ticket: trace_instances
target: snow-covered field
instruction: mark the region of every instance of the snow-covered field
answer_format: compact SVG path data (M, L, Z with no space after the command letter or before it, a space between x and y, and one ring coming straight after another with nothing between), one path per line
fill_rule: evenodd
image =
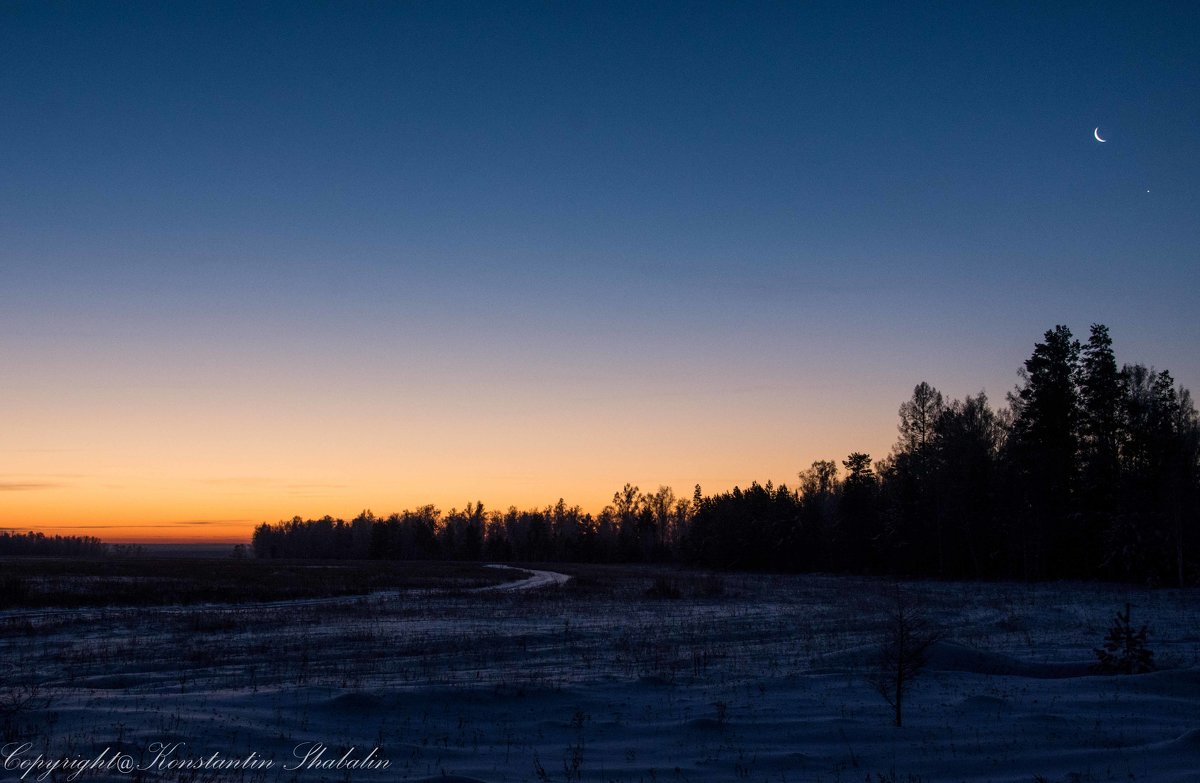
M498 781L1200 781L1200 594L1194 591L1145 591L1108 585L919 583L906 587L945 636L906 702L904 728L891 725L891 709L864 678L880 633L884 582L834 577L725 576L722 580L676 575L682 599L647 597L657 571L588 569L569 582L543 577L534 589L393 594L261 607L153 608L0 613L0 713L6 736L0 780L36 779L57 760L97 766L75 778L66 764L42 780L320 781L475 780ZM1114 615L1129 600L1135 623L1148 622L1160 672L1132 676L1096 676L1088 668ZM218 765L252 756L240 769Z

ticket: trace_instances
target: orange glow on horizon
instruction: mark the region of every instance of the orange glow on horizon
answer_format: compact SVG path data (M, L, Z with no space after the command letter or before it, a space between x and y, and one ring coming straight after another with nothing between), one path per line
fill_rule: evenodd
M275 376L270 366L204 385L189 377L175 387L147 374L134 379L145 385L84 386L38 380L10 401L22 413L0 449L0 529L93 536L112 543L181 542L248 542L255 526L299 516L352 518L366 508L381 516L432 503L444 512L481 500L489 510L544 508L560 499L596 514L627 481L650 493L663 484L688 499L697 483L709 494L768 480L795 486L797 473L817 459L842 459L853 450L883 457L894 443L895 409L911 392L911 384L858 380L836 386L797 378L795 369L751 387L735 376L690 385L667 373L630 379L626 387L604 394L587 378L547 384L500 376L480 385L470 371L418 383L399 373L367 378L353 385L313 384L302 368Z
M738 457L743 451L704 450L682 438L678 446L651 450L644 444L627 458L618 450L601 457L567 453L513 456L494 465L480 458L474 464L460 459L460 474L454 474L452 454L437 463L391 465L392 470L360 463L321 474L309 466L297 467L293 476L321 476L319 480L290 479L286 474L217 476L191 465L134 478L130 469L89 476L81 472L55 481L21 477L7 482L8 491L0 493L0 528L18 532L92 536L109 543L248 543L255 525L298 517L315 518L328 515L349 520L367 508L379 516L431 504L445 512L479 500L489 510L543 508L562 499L593 514L599 512L626 481L649 493L666 484L679 498L689 498L697 482L707 494L769 480L795 486L797 473L817 458L844 458L844 453L817 453L807 457L789 454L790 449L757 447L757 460ZM391 472L412 477L405 481L388 480Z

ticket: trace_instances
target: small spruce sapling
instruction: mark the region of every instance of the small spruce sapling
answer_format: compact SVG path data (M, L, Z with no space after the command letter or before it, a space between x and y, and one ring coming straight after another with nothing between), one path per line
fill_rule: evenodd
M1137 674L1155 671L1154 654L1147 646L1149 631L1145 623L1136 631L1131 622L1131 605L1126 603L1124 612L1118 612L1105 638L1104 647L1093 650L1098 659L1095 670L1107 674Z

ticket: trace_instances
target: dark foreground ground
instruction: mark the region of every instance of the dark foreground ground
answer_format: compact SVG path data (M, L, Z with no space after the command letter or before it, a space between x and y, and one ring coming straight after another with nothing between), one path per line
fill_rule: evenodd
M1111 585L910 583L901 588L943 636L906 700L904 728L892 726L892 710L869 683L895 585L877 580L822 576L712 575L654 568L558 567L575 575L567 584L526 590L475 590L483 580L521 576L496 569L430 565L387 576L416 589L259 603L0 610L0 739L22 749L18 759L93 759L106 750L131 760L135 769L91 771L77 780L212 783L452 781L683 781L1003 783L1193 782L1200 767L1200 596L1194 591L1149 591ZM1101 675L1090 668L1114 614L1128 601L1138 623L1147 622L1160 671L1135 676ZM275 569L300 586L329 563L237 563L207 574L122 572L108 577L233 581L224 595L248 594L240 581L245 568ZM270 767L172 769L154 765L161 747L175 747L175 760L265 758ZM300 763L317 744L327 748L322 760L381 758L386 769ZM372 570L339 563L347 583L372 586ZM77 568L62 567L54 578L69 583ZM0 770L0 780L19 779L19 774Z

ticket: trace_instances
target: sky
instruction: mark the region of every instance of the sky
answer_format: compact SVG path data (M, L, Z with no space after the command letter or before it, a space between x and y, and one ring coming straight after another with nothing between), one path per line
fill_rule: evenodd
M1041 333L1062 322L1083 338L1092 322L1109 325L1119 360L1169 369L1185 387L1200 388L1200 46L1200 7L1187 3L918 4L878 3L6 3L0 7L0 528L96 535L111 541L244 540L257 522L434 505L543 506L562 498L597 512L625 482L686 496L769 480L790 483L810 462L862 451L885 457L896 438L896 409L924 379L954 398L984 390L1000 406Z

